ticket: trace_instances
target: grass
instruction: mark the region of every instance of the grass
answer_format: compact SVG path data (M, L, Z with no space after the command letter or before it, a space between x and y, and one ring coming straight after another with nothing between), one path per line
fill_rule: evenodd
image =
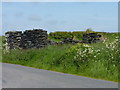
M2 50L3 52L3 58L2 62L16 64L18 64L31 67L42 69L51 70L66 73L73 74L77 75L90 77L94 78L107 80L111 81L118 82L118 64L120 63L119 60L119 53L118 46L117 48L118 42L116 41L116 37L119 36L115 33L104 34L108 39L103 43L104 42L89 44L78 44L74 45L70 44L58 45L50 45L45 48L38 49L20 50L11 50L7 52L6 50Z
M5 38L2 37L4 36L0 36L0 62L2 62L2 49L3 45L2 40L3 42Z

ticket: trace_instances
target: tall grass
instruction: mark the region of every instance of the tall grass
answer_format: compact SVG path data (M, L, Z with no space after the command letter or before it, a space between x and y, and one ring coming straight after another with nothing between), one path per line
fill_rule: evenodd
M78 75L80 75L95 78L108 80L118 82L118 66L120 63L119 59L120 59L119 53L120 53L119 49L118 48L118 44L119 42L118 37L115 33L115 35L106 35L106 36L108 39L103 42L90 44L80 44L72 45L68 44L52 46L50 45L45 48L38 49L20 50L10 50L9 52L5 50L3 50L3 62L8 63L18 64L26 66L35 67L35 68L51 70L67 73Z

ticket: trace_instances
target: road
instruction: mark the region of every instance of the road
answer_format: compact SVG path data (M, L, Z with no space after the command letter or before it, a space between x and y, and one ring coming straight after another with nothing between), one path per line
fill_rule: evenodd
M108 81L102 80L98 80L90 78L79 76L78 76L67 74L56 72L46 70L31 68L32 67L19 66L21 65L7 64L3 63L2 66L2 87L5 88L118 88L118 83L116 83Z

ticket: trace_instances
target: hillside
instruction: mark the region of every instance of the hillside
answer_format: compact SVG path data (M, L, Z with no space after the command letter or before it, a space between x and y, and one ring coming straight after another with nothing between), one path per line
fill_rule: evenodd
M14 50L6 51L5 49L1 50L3 51L3 58L2 62L9 63L18 64L36 68L51 70L61 72L67 73L84 76L95 78L108 80L118 82L118 64L120 63L119 60L119 51L118 46L119 40L118 33L108 33L98 32L104 36L104 38L105 38L103 42L88 44L81 43L75 44L70 44L54 45L50 45L45 48L37 49L19 50ZM83 32L74 32L70 33L66 32L55 32L49 34L49 39L56 41L61 41L65 38L68 37L72 37L77 40L81 40L81 39Z

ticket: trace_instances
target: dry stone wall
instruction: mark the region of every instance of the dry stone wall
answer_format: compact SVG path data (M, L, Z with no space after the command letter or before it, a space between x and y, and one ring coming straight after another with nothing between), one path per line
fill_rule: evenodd
M40 29L35 29L33 30L27 30L22 33L21 31L10 32L6 32L5 34L6 38L6 48L9 49L25 49L34 48L38 48L45 47L46 46L48 41L47 42L48 34L47 36L47 31Z
M82 35L84 36L83 37L82 42L85 43L90 43L88 44L92 43L101 42L102 40L102 35L101 35L97 33L86 33Z
M101 35L97 33L84 33L83 36L82 41L78 40L73 40L73 38L65 38L63 41L59 42L55 42L49 39L48 40L48 35L46 30L38 29L34 29L32 30L27 30L22 33L22 31L7 32L5 33L6 41L6 49L25 49L36 48L40 48L44 47L48 45L55 45L62 44L66 44L71 43L69 44L84 43L94 43L102 41L102 35Z
M6 41L6 49L12 49L21 48L19 47L21 43L21 39L22 33L21 31L17 31L15 32L7 32L5 33Z

